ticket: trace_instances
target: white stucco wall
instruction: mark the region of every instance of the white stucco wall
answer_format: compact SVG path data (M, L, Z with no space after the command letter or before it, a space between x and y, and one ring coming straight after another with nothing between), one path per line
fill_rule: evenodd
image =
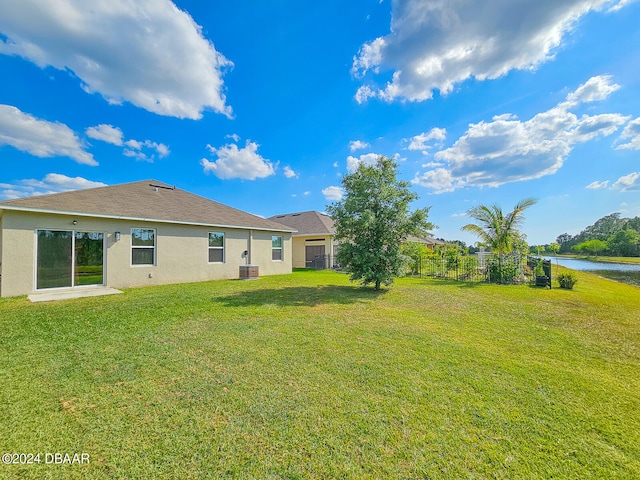
M73 216L29 213L5 210L0 218L2 222L2 248L0 252L0 261L2 265L2 283L0 287L0 297L31 294L35 291L36 229L91 231L105 233L106 260L104 272L106 285L117 288L223 279L239 279L239 266L247 263L242 252L251 249L251 264L258 265L261 276L291 273L291 235L287 233L172 224ZM131 228L156 229L156 264L152 266L131 266ZM225 263L208 263L208 233L212 231L225 233ZM271 256L271 235L281 235L283 239L284 257L282 261L272 261ZM120 241L115 241L115 232L121 232ZM78 223L73 225L74 218Z

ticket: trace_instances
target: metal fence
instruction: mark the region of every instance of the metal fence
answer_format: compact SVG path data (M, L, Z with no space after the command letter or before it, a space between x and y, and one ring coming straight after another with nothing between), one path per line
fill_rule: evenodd
M487 275L487 265L481 265L478 259L474 256L436 257L424 257L419 260L418 265L418 271L412 272L422 277L426 276L430 277L448 279L459 281L469 281L474 282L486 281Z
M518 254L505 255L500 258L496 255L488 255L484 254L478 255L453 255L449 254L417 257L412 260L410 275L437 278L468 282L488 282L510 284L521 284L535 281L534 269L541 260L547 282L547 286L551 285L551 262Z

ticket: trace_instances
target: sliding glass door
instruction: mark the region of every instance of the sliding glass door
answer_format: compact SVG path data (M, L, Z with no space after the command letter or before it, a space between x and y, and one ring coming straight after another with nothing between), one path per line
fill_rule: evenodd
M66 231L38 230L37 235L37 289L68 287L72 287L72 245L73 243L72 232Z
M103 233L95 232L76 232L74 250L75 254L74 273L74 286L83 285L103 285L103 270L104 248L103 250L104 237Z
M37 289L58 288L88 285L104 285L104 234L99 232L82 232L47 230L37 230L37 239L36 282Z

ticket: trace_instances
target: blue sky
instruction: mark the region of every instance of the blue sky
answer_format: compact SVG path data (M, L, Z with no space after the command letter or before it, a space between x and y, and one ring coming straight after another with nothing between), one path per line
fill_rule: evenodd
M435 236L472 242L476 239L459 229L471 220L463 214L474 205L496 203L508 210L525 197L536 197L540 202L527 211L524 229L530 244L551 243L560 233L575 233L612 211L630 217L640 215L640 4L632 0L500 0L492 2L405 0L218 2L151 0L70 1L0 0L0 200L152 178L261 216L314 209L322 211L341 195L340 178L362 162L372 162L380 154L396 157L401 175L420 196L414 207L431 206L430 218L438 227Z

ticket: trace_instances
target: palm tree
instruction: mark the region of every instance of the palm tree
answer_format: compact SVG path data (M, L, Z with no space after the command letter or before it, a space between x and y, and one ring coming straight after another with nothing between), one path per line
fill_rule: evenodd
M498 254L499 264L501 267L504 254L508 253L513 249L514 243L519 237L518 229L524 220L523 211L536 203L537 199L527 198L517 203L513 210L505 215L500 207L495 204L491 206L481 205L474 207L467 211L467 215L477 220L479 224L468 224L462 227L462 230L476 234L486 245L490 246L493 252Z

